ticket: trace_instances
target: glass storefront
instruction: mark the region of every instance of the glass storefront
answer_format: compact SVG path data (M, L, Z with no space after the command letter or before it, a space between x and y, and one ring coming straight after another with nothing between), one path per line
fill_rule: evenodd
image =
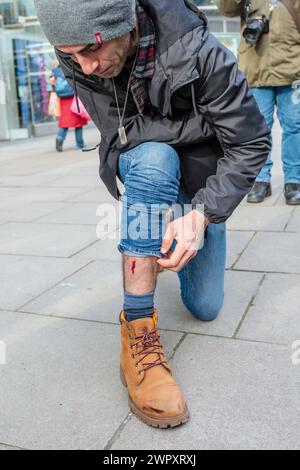
M0 25L0 140L22 138L39 133L39 128L50 126L54 119L48 115L48 102L51 89L49 81L52 69L55 65L56 61L53 49L47 42L36 19L33 0L22 0L6 2L0 1L0 14L2 18L2 29Z
M2 17L2 21L4 26L13 25L17 23L19 17L26 17L35 16L34 0L10 0L12 1L4 0L0 0L0 16Z
M51 90L49 79L52 69L55 64L55 59L53 49L49 45L39 43L35 41L23 39L13 39L15 70L15 74L17 78L17 98L19 106L20 127L25 128L32 124L36 125L48 122L52 120L48 113L49 94Z
M215 0L193 0L193 3L200 7L212 5L215 5Z

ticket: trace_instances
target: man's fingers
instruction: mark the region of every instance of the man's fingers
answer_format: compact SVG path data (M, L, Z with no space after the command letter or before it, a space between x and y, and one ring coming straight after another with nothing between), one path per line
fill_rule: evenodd
M174 222L170 223L164 236L162 241L161 252L163 254L167 254L170 249L174 241L175 235Z
M186 247L179 243L177 243L176 247L173 253L169 259L161 259L159 260L159 264L165 268L175 268L179 263L185 254L187 250L186 251Z
M186 253L182 258L178 264L175 268L170 268L169 270L173 272L178 272L182 270L191 260L191 259L195 257L197 252L195 251L190 251L190 250L186 252Z

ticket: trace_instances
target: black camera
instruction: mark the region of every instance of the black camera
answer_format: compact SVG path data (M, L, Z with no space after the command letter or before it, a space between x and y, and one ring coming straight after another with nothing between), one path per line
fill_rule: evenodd
M255 18L251 18L247 17L246 22L247 25L245 31L244 29L243 35L247 43L253 45L257 44L262 35L266 33L269 33L270 29L270 22L269 18L264 15L260 16L262 17Z

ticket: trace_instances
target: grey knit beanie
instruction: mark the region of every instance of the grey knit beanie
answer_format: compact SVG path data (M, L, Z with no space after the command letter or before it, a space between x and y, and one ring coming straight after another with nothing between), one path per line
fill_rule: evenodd
M82 1L78 0L35 0L37 15L45 35L50 43L54 46L63 45L92 44L103 40L104 42L121 36L133 30L136 24L136 17L135 12L136 0L86 0Z

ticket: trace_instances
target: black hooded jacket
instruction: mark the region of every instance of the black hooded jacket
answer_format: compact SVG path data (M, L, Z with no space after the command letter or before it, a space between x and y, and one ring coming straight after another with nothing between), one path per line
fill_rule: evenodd
M180 156L182 183L194 203L205 205L205 212L211 223L224 223L251 188L270 151L270 131L267 127L243 75L238 68L236 59L231 52L209 33L206 16L187 0L138 0L154 23L157 41L157 53L155 73L149 84L149 98L156 111L152 117L140 115L133 99L129 97L124 122L129 144L121 145L118 133L119 121L112 80L84 74L79 65L74 63L67 54L55 51L68 81L75 78L77 93L101 133L100 153L100 176L110 192L117 200L120 196L116 179L119 154L147 141L163 142L173 146ZM124 105L126 91L118 87L117 91L121 110Z

